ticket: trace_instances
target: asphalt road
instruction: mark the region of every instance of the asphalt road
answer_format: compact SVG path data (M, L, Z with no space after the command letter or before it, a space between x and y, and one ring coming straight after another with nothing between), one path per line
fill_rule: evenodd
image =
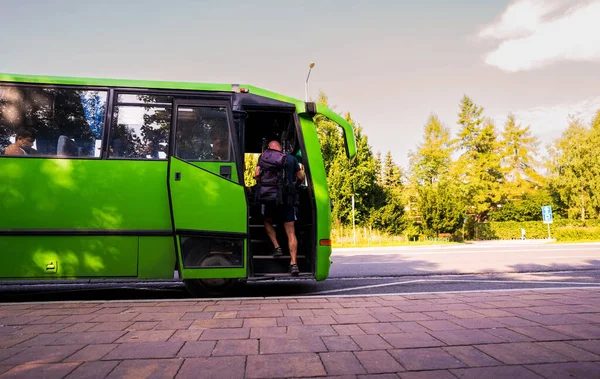
M488 242L460 245L442 245L431 247L408 247L348 249L336 249L331 257L334 262L330 271L331 277L357 277L447 274L471 274L521 272L541 272L571 270L600 270L600 243L578 244L558 244L524 240L526 241Z
M600 287L600 244L545 244L534 241L513 241L454 246L362 249L336 249L334 253L330 279L322 282L293 279L249 283L227 296L234 297L310 296L427 293L433 292L526 289ZM79 300L181 299L190 297L180 281L114 281L96 280L84 282L54 284L42 283L21 283L14 285L0 285L0 302Z

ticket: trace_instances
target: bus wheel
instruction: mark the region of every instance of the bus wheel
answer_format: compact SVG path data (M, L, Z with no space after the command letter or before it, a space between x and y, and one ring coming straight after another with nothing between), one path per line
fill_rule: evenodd
M185 287L191 295L195 297L216 296L221 296L231 294L236 288L240 281L236 278L208 278L204 279L190 279L184 280ZM202 260L199 265L201 267L210 267L229 266L231 265L228 259L222 255L210 255Z

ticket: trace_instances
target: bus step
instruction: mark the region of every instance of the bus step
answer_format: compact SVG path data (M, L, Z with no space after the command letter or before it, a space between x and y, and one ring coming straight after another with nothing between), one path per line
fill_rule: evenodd
M311 273L306 272L302 273L298 273L300 274L296 276L294 276L290 273L256 273L252 276L259 278L264 278L268 277L272 278L289 277L311 277L314 275Z
M253 259L290 259L291 257L292 256L286 255L279 256L265 255L255 255L254 254ZM297 259L305 258L305 256L301 255L297 255Z

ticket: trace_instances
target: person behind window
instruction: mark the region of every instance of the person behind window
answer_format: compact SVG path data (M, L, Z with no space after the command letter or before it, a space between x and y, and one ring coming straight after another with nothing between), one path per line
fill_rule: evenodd
M210 134L211 143L212 151L212 160L229 160L229 136L227 124L220 122L212 127Z
M30 155L38 153L33 147L36 137L36 133L35 129L29 127L25 127L20 129L17 131L15 143L8 146L5 151L5 155Z

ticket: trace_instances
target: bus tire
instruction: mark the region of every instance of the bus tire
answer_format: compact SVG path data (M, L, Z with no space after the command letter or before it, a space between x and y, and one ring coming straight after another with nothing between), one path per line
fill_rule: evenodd
M195 297L216 296L221 296L231 294L237 287L239 283L239 279L235 278L208 278L206 279L188 279L184 280L185 287L191 295ZM207 266L211 267L226 266L230 266L229 260L226 256L220 255L211 255L203 258L199 265L200 267Z

